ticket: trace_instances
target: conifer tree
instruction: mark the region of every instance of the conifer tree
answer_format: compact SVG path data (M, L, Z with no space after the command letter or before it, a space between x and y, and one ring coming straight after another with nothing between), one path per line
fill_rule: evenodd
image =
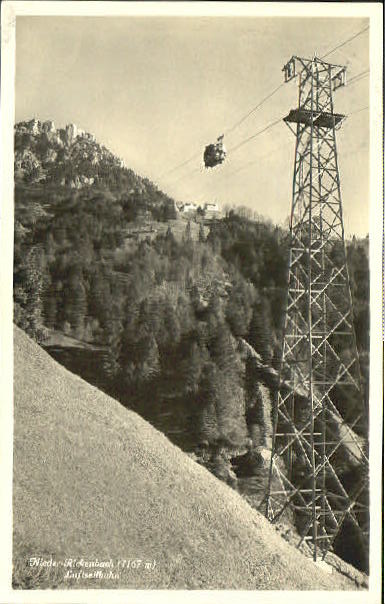
M191 242L192 240L191 226L191 222L190 219L187 223L183 236L183 241L184 243Z
M247 340L260 356L265 364L270 364L272 357L272 330L268 308L268 304L265 299L263 299L254 306L253 312L248 331Z
M206 239L204 228L204 226L202 222L201 221L199 228L199 233L198 238L200 243L205 243Z
M14 275L14 321L20 327L29 335L38 342L44 341L47 333L43 323L43 304L44 276L39 268L38 252L35 248L31 248L27 253L23 261L17 268Z

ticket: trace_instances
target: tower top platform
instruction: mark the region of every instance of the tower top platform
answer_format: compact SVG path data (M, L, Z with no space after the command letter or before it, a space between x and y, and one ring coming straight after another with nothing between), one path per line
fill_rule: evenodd
M306 109L297 108L290 111L288 115L283 120L288 123L299 123L310 126L311 124L313 113L313 126L321 128L333 128L345 118L345 115L321 111L319 112Z

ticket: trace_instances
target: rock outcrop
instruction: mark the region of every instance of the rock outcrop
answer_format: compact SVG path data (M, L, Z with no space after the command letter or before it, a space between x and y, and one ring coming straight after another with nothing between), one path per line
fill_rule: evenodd
M341 441L340 449L343 456L351 466L358 467L361 463L365 461L364 446L363 440L346 424L336 408L334 412L329 414L330 427L332 428L337 439ZM240 351L244 358L250 357L254 363L255 375L256 381L263 383L275 393L278 387L279 376L277 371L271 367L264 364L259 354L244 340L240 338L238 343ZM295 391L296 400L304 405L308 405L308 396L303 386L299 386ZM281 389L289 388L289 386L284 380L281 384Z
M52 120L42 122L35 118L27 122L21 122L15 125L15 177L17 181L55 183L59 185L79 189L86 186L90 186L96 182L99 174L106 175L117 169L126 169L124 161L96 142L95 136L72 123L67 125L63 128L57 128Z

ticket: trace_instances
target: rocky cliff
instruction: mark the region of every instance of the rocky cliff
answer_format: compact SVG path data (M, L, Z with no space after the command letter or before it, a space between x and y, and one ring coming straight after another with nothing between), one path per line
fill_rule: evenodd
M102 145L97 142L94 135L85 131L74 124L69 124L62 128L56 128L53 121L41 121L36 119L15 124L15 159L14 164L16 181L35 182L53 182L73 188L80 188L91 185L98 181L105 172L126 168L123 160L117 157Z

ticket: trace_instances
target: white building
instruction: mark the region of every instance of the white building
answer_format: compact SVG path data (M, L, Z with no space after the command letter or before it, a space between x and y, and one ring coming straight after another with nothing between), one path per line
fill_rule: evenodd
M196 212L197 210L197 205L193 203L186 203L181 207L180 211L184 213L192 212Z
M220 217L221 213L221 211L217 203L205 203L204 206L204 214L205 218L210 219L216 218Z

